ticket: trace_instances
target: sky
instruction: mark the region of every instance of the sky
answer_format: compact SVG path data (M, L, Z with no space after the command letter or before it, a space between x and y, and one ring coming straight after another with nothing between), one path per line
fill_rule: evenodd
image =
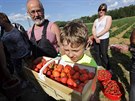
M70 21L74 19L76 19L85 16L93 16L91 15L97 14L97 10L100 4L102 3L106 3L108 7L108 10L111 10L126 6L133 5L131 4L135 5L135 0L40 0L42 3L44 7L45 11L45 17L51 21L55 22L56 21ZM16 22L22 24L26 30L30 27L32 26L33 22L27 14L26 4L27 0L0 0L0 12L5 12L11 21L12 22Z

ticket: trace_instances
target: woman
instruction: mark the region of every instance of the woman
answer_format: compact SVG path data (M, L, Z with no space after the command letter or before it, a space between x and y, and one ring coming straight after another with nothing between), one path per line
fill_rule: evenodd
M110 35L109 31L112 24L112 17L108 15L106 15L107 9L107 5L104 3L100 5L98 9L98 17L94 22L92 29L92 33L94 38L94 44L93 42L95 54L95 59L99 68L102 67L107 68L105 69L110 70L109 62L108 53L109 37L109 33Z

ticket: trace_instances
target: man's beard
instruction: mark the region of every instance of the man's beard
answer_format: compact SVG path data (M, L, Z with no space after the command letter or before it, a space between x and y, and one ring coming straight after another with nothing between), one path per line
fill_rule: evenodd
M45 20L46 19L41 19L43 20L34 21L35 25L42 25Z

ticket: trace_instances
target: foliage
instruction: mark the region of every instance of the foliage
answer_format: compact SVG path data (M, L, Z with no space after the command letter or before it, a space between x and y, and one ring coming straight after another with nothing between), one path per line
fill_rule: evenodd
M92 33L92 27L93 23L86 23L86 25L88 29L88 34L91 35Z
M134 8L135 10L135 5L131 5L129 6L121 7L121 8L113 10L108 11L107 14L111 16L112 16L112 18L113 20L127 17L135 16L135 12ZM90 18L89 16L81 17L80 19L84 20L82 21L89 23L87 22L92 22L90 23L94 22L94 21L98 16L96 13L94 16L93 14Z
M90 23L90 19L92 19L88 16L84 16L86 17L82 17L79 19L83 20L84 23Z
M121 8L109 11L108 10L108 14L112 16L113 19L118 19L126 17L135 16L135 10L134 12L135 6L135 5L131 5L129 6L121 7Z
M65 26L67 22L65 21L56 21L55 23L60 27L61 27Z

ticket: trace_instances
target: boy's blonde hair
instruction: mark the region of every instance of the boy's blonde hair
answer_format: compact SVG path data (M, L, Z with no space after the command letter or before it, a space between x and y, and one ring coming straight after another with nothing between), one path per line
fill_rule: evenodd
M69 45L70 42L71 46L72 47L77 47L81 45L85 45L86 47L88 36L88 30L86 25L82 22L77 21L73 21L68 23L67 23L63 29L62 30L60 36L60 41L62 44L66 41Z

